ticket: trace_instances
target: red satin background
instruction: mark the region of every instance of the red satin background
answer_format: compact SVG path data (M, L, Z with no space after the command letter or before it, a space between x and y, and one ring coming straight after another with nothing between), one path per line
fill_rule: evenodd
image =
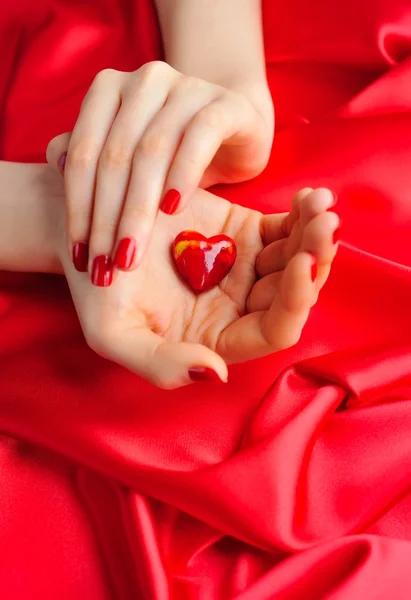
M341 245L335 267L297 347L259 361L231 368L228 386L200 384L171 392L161 392L92 353L84 342L63 278L0 274L0 496L0 595L2 599L179 600L265 600L269 599L408 600L411 596L411 301L411 8L409 0L326 1L266 0L265 5L266 51L270 82L277 109L277 130L272 159L265 173L255 181L217 191L228 198L269 212L287 210L291 196L299 187L326 185L337 191L343 224ZM0 5L0 46L1 158L10 160L43 161L48 139L72 128L82 98L96 72L107 67L131 70L162 55L153 9L147 0L15 0Z

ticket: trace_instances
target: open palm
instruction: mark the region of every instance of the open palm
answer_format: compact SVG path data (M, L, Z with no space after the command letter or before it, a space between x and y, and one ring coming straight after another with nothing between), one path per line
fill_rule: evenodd
M339 223L337 214L326 211L333 205L333 195L326 189L305 189L296 195L291 213L264 216L258 212L234 204L199 189L188 207L180 214L173 216L159 214L150 246L141 266L133 272L116 272L113 285L105 289L92 286L86 274L76 272L67 256L62 261L87 342L98 353L121 364L159 386L168 389L179 387L213 372L224 381L227 377L227 364L249 360L292 346L297 342L320 289L326 281L336 249L332 236ZM196 230L208 237L223 233L233 238L237 246L237 259L229 275L213 290L197 295L181 281L173 265L170 249L175 236L184 229Z

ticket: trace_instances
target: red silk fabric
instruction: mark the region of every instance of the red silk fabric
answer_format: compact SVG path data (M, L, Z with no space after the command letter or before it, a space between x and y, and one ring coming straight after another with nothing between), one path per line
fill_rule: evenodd
M0 513L0 596L5 599L176 600L294 600L299 598L337 600L408 600L411 596L411 243L411 8L409 0L326 1L268 0L265 5L266 52L270 83L277 108L277 133L270 167L256 181L217 191L228 198L270 212L287 210L291 196L299 187L326 185L337 191L343 224L341 245L335 267L297 347L259 361L231 368L229 385L201 384L163 393L93 353L86 347L63 277L0 274ZM1 158L19 161L44 161L46 144L55 134L72 129L83 95L97 72L105 67L132 70L162 54L154 12L146 0L14 0L0 4L0 51Z

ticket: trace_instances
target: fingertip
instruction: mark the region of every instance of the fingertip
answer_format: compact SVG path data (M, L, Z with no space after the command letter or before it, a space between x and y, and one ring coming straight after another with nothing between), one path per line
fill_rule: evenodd
M208 347L196 343L182 342L171 343L165 342L159 346L154 361L152 352L150 356L150 360L145 369L147 378L160 388L171 390L194 383L227 383L228 375L226 364L222 357Z
M113 261L113 266L121 270L131 270L136 267L135 261L137 252L137 244L136 240L132 237L125 237L120 240L117 247Z
M330 224L330 229L332 226L332 244L335 246L340 240L342 221L341 217L339 213L333 209L332 209L328 211L327 212L334 216L334 222Z
M314 191L314 189L310 187L306 187L301 189L293 196L292 201L292 206L294 210L298 209L300 202L310 194Z
M223 378L213 369L208 367L198 366L194 366L189 368L188 372L189 378L193 383L198 382L223 383L227 383L227 377Z
M168 215L172 215L178 210L181 200L181 194L178 190L174 189L169 189L165 194L159 207L162 212Z
M321 206L322 202L326 206L327 206L326 210L328 210L334 206L335 206L337 198L335 193L330 189L325 187L321 187L314 190L315 195L319 200Z
M64 171L67 152L71 136L71 133L64 133L52 139L49 143L46 150L46 158L48 163L51 167L60 171L60 173L62 169Z
M75 268L79 272L88 272L89 250L89 246L87 242L76 242L72 247L72 261Z
M217 355L215 355L218 360L216 362L216 370L219 376L221 381L224 383L228 383L228 377L229 377L227 364L226 363L221 356L220 356L216 354Z
M110 287L113 281L113 268L112 261L110 256L102 254L94 257L92 264L91 273L91 281L94 286L99 287Z
M306 187L301 189L300 189L295 196L295 198L300 199L301 199L309 194L315 190L311 187Z
M67 150L60 155L60 156L58 160L57 166L60 173L64 176L65 165L67 156Z
M318 272L318 262L317 257L315 253L310 253L311 257L311 278L312 282L315 282Z
M333 236L333 245L337 245L340 240L341 230L340 232L341 228L339 225L334 231Z

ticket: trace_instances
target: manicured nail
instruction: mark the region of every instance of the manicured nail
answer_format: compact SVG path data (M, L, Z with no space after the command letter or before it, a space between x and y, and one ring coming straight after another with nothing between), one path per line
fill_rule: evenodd
M111 257L107 255L100 255L95 258L93 262L92 275L91 279L94 286L107 287L111 285L113 276L113 270Z
M117 249L114 260L114 266L123 269L129 269L133 262L136 252L136 242L134 238L123 238L120 242Z
M318 268L316 255L312 254L311 273L311 278L313 282L316 280L317 276Z
M190 379L194 382L220 382L222 381L215 371L209 368L205 367L191 367L188 372Z
M179 204L181 197L181 193L176 190L170 189L165 195L159 208L165 213L171 215L176 211Z
M333 244L337 244L340 238L340 226L334 231L333 236Z
M89 247L88 243L84 242L78 242L73 247L72 256L73 264L77 271L82 272L87 272L88 267L89 251Z
M62 175L64 174L65 163L66 163L67 152L64 152L60 157L58 161L58 166L59 170Z

